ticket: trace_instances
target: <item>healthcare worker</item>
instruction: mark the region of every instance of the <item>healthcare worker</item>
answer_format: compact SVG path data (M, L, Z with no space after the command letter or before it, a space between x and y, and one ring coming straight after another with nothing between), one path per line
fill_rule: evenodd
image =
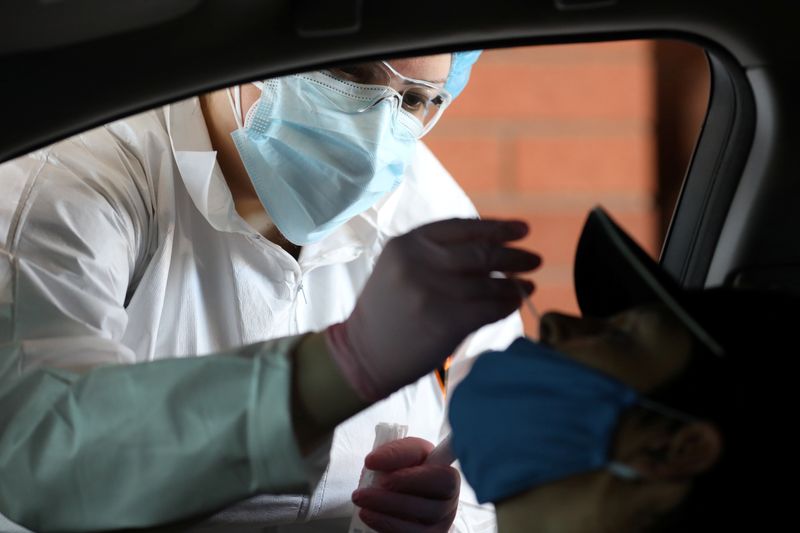
M467 198L420 140L465 85L475 52L351 66L285 77L192 99L106 125L0 166L4 194L0 209L0 331L3 343L0 373L0 511L39 530L81 531L150 525L214 510L261 492L244 508L259 526L280 530L344 530L353 510L351 498L379 421L408 424L410 434L435 444L446 432L445 396L432 370L470 331L508 315L519 299L506 293L508 280L486 279L488 270L513 272L535 267L532 257L503 251L502 242L521 236L524 230L465 221L428 226L394 241L389 259L375 263L389 240L431 221L477 214ZM422 504L383 510L393 518L427 531L492 529L493 513L477 505L468 487L457 488L457 472L406 464L418 480L400 496ZM508 344L522 329L516 314L469 337L455 352L451 381L466 373L469 356ZM322 384L315 404L307 382L325 383L325 379L293 366L308 343L319 360L331 359L339 373L360 404ZM337 427L328 446L318 437L361 407L376 404ZM298 343L298 333L324 330L324 341ZM456 479L456 487L429 493L441 478ZM336 413L318 416L313 408L302 405L324 405ZM376 271L360 300L359 312L351 313L374 267ZM485 302L488 314L466 306L465 302ZM312 495L304 494L305 479L316 481ZM241 513L222 514L216 519L240 521ZM422 462L428 447L410 449ZM437 516L415 514L427 507ZM498 313L493 298L506 302Z

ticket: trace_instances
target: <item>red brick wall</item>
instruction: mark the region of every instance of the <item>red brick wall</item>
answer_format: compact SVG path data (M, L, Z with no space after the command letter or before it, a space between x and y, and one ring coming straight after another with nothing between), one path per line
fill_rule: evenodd
M484 52L464 93L451 106L425 141L469 194L483 216L518 217L528 221L533 229L524 246L542 253L544 266L531 277L538 287L532 299L539 310L556 309L577 312L572 281L572 262L580 228L590 207L601 203L652 254L657 256L660 239L655 198L657 185L656 164L654 46L651 42L633 41L614 43L531 47Z

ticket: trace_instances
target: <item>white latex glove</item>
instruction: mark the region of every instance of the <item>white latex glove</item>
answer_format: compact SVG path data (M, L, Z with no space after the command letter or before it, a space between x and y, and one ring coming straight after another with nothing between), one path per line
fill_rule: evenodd
M408 437L387 443L368 454L365 459L365 467L379 474L372 486L358 489L353 493L353 502L362 509L358 511L361 519L371 530L383 533L448 533L455 518L458 506L460 489L460 475L456 469L447 465L429 463L429 455L434 448L433 444L423 439Z
M532 253L508 247L507 243L524 237L528 232L527 224L520 221L453 219L428 224L390 241L385 248L350 317L342 323L331 326L325 332L329 350L349 383L364 401L373 402L432 371L448 357L468 334L485 325L502 319L518 308L521 302L520 285L527 294L533 291L533 283L489 276L493 272L512 274L529 271L539 266L540 258Z

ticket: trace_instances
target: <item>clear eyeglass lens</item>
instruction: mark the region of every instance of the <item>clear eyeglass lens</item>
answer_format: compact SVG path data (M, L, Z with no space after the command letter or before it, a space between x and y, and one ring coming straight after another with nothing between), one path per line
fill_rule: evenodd
M409 87L404 90L402 94L402 105L404 109L416 118L425 126L438 115L444 103L444 99L440 96L439 92L430 88L418 86L419 87Z

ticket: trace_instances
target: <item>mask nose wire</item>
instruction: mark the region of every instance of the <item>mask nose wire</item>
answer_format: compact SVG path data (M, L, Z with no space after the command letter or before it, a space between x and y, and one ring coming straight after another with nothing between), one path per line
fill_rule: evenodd
M387 87L384 93L376 98L366 106L362 108L357 110L358 113L362 113L367 111L375 107L379 104L385 100L391 99L395 99L395 113L402 104L402 95L394 89L390 87Z
M388 86L385 93L378 97L368 105L362 108L357 110L357 113L363 113L374 108L385 100L394 100L394 104L392 110L392 118L391 122L393 131L396 131L400 110L402 106L402 95L394 89Z

